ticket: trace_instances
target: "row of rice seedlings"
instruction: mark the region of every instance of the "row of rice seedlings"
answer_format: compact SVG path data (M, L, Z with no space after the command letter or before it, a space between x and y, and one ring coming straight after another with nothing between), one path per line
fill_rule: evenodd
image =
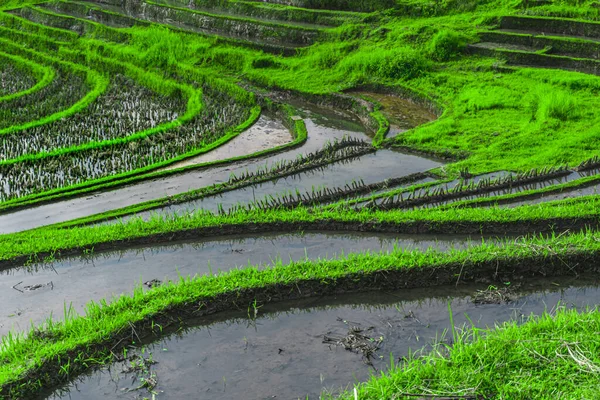
M522 173L511 174L493 179L491 178L483 179L478 182L466 179L459 182L455 187L451 188L441 186L437 186L419 190L414 192L405 193L380 199L365 204L362 208L389 210L390 209L406 209L432 203L443 202L474 195L480 195L507 188L524 185L528 183L544 181L554 178L569 175L572 171L566 166L537 169L533 169Z
M235 98L229 97L226 93L213 91L208 87L204 87L204 109L193 121L164 132L148 136L143 139L125 144L73 153L68 156L64 155L0 166L0 201L67 186L94 179L147 167L173 158L212 143L230 129L248 118L249 108L236 102Z
M345 184L344 187L335 187L331 188L326 186L312 187L310 192L308 191L302 192L298 189L294 192L289 191L285 193L266 196L263 200L258 200L246 205L245 209L258 209L262 210L273 209L290 209L302 205L308 206L318 204L322 202L327 198L343 198L347 197L349 193L352 194L363 187L367 186L361 178Z
M588 170L600 168L600 157L596 155L580 163L576 168L577 171L586 171Z
M37 81L31 70L25 66L18 65L13 61L0 56L0 97L23 91L32 87L36 84Z
M272 163L268 165L262 166L253 171L246 171L238 175L232 174L227 182L232 184L240 182L261 179L265 177L273 177L292 174L300 172L306 169L312 169L329 163L334 159L338 160L358 155L356 148L364 154L365 151L375 151L367 142L355 138L345 137L341 140L328 143L321 149L304 155L300 155L295 159L291 160L283 159Z
M381 182L366 184L362 179L354 180L341 186L329 187L325 186L315 188L314 186L311 191L302 193L298 190L294 193L290 192L276 196L268 201L256 202L255 208L263 209L272 208L280 208L291 209L300 206L314 206L341 200L357 198L358 196L392 188L422 179L427 177L427 173L416 173L407 176L387 179ZM350 161L351 160L347 159L342 162Z
M300 163L295 162L293 172L288 169L274 168L270 170L265 174L261 171L248 177L246 182L231 179L219 188L219 193L227 190L231 190L262 183L266 181L279 179L287 176L294 175L308 171L315 173L326 172L328 166L332 164L350 164L358 158L373 151L373 148L359 147L347 147L332 153L320 153L323 157L317 160L312 158L311 154L299 156ZM218 208L218 213L229 215L239 210L249 210L258 209L262 210L273 209L293 208L301 204L312 205L319 203L320 199L328 195L333 196L351 190L356 190L365 185L363 180L354 180L342 188L313 187L311 192L302 193L298 189L294 192L288 191L274 195L268 195L261 199L246 203L239 203L226 210L219 203ZM214 193L204 193L202 197L206 197Z
M21 131L1 138L0 153L0 160L8 160L32 153L47 152L59 148L75 146L91 142L98 142L131 135L137 132L154 127L164 122L171 121L177 119L180 113L185 112L187 100L181 96L161 96L142 86L137 84L131 79L122 75L117 75L112 79L108 90L82 112L62 120Z
M376 150L365 142L356 143L353 139L346 141L342 140L326 144L324 148L315 152L298 155L296 159L277 162L260 166L253 171L246 171L239 175L232 174L226 182L205 187L170 198L168 205L183 203L221 194L225 192L280 179L287 177L293 177L305 172L318 173L325 171L330 164L337 163L351 164L354 159ZM244 204L244 208L253 208L254 204Z
M33 121L60 111L69 107L85 96L90 89L86 81L86 75L82 72L77 72L68 70L62 67L57 67L55 77L52 83L41 90L26 96L16 98L2 103L0 110L0 129Z

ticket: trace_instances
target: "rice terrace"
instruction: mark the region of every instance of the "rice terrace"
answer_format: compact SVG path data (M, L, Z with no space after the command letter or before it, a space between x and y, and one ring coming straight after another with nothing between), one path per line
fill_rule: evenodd
M600 2L589 0L0 0L0 399L470 399L600 399L600 147Z

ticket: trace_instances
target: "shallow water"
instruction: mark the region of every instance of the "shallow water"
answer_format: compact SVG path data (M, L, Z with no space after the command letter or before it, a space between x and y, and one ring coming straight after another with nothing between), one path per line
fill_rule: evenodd
M415 127L437 119L437 116L428 108L418 104L413 101L389 94L366 91L354 91L350 93L372 99L378 102L382 107L381 111L390 123L390 129L386 137L392 137L404 132Z
M215 212L221 207L226 210L239 204L247 204L257 200L262 200L269 196L274 196L301 193L311 193L312 189L327 187L331 189L342 188L347 184L361 181L368 184L384 181L385 179L405 176L439 167L442 163L436 160L392 150L380 150L375 153L369 154L344 162L340 162L280 179L224 193L218 196L214 196L136 214L138 216L146 219L153 215L185 214L198 209L202 209ZM316 135L339 139L346 136L365 140L369 139L364 132L364 128L348 114L337 111L327 110L300 103L300 115L304 117L309 137ZM264 161L262 165L279 161L281 157L275 156ZM230 172L245 172L242 167ZM292 159L289 155L285 159Z
M528 315L550 311L559 303L570 308L595 307L600 301L600 292L596 276L556 281L538 281L535 285L525 284L517 300L508 304L474 304L470 295L483 286L444 287L398 291L391 293L367 293L310 299L260 307L256 319L247 317L255 311L220 314L195 321L196 328L167 334L164 338L145 345L143 355L158 362L149 368L159 382L155 390L159 399L268 399L316 399L323 390L336 392L358 381L364 381L373 373L386 370L392 356L395 361L444 337L444 332L450 329L449 304L452 310L456 326L471 325L483 327L513 319L523 322ZM77 399L132 398L139 395L147 395L146 391L127 392L141 384L134 373L122 373L125 363L116 363L109 369L102 369L69 385L66 393L58 391L47 398ZM359 327L367 337L383 340L372 361L374 368L364 364L363 356L323 342L325 336L340 338L346 335L351 327ZM451 344L451 335L447 334L444 341Z
M595 195L600 193L600 184L594 184L589 186L578 188L574 188L570 189L557 193L553 193L544 195L537 198L529 199L503 204L500 206L509 208L516 207L522 205L528 205L539 204L557 200L561 200L578 197L591 195Z
M348 137L370 141L369 136L364 133L364 128L350 114L302 103L298 103L303 107L301 111L307 126L308 140L302 145L281 153L261 158L241 161L231 165L218 166L213 168L196 170L153 180L143 181L130 186L94 193L88 196L61 201L7 214L0 215L0 234L16 232L70 220L124 207L146 201L152 200L227 181L232 172L238 174L284 160L292 160L302 154L314 152L322 148L326 143ZM349 181L370 175L382 179L393 177L404 176L417 171L423 171L440 166L440 162L421 157L386 150L377 154L387 154L385 169L378 159L371 158L354 160L360 164L362 169L343 167L344 171L336 176L341 181ZM313 184L317 186L322 184L314 177ZM182 210L189 206L181 205ZM215 198L214 205L220 201Z
M357 252L386 252L398 248L425 250L430 247L444 251L453 248L460 248L481 243L481 236L471 236L366 234L357 233L308 233L302 234L258 235L253 236L243 235L175 243L161 246L148 246L96 254L91 257L67 258L52 263L15 268L0 272L0 302L3 306L0 315L0 334L6 334L9 330L18 331L27 330L32 322L38 324L51 314L60 320L63 316L64 304L71 305L76 312L83 312L85 303L131 293L135 287L153 279L177 281L180 277L210 274L250 265L267 266L280 258L285 264L291 260L329 258ZM36 285L43 285L35 290L25 289Z
M267 115L263 114L259 118L254 125L226 143L211 151L205 154L182 161L165 168L163 170L170 170L188 166L201 164L214 161L233 158L248 155L280 146L293 140L290 131L280 122Z
M190 202L183 203L136 214L144 219L156 214L167 215L175 213L180 214L186 214L200 209L217 212L220 206L226 210L239 204L247 204L257 200L263 200L271 196L276 198L281 195L296 194L297 192L310 194L312 190L326 187L330 189L343 188L347 185L351 185L354 181L369 184L381 182L390 177L401 177L428 170L438 166L438 163L415 156L388 150L380 150L375 153L364 155L359 158L344 162L340 162L328 165L322 168L310 170L273 181L255 185Z

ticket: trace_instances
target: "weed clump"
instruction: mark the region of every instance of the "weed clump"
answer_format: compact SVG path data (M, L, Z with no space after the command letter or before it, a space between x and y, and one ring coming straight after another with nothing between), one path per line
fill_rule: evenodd
M388 50L378 48L368 52L357 53L343 60L340 64L340 68L343 72L352 74L360 74L367 77L372 77L396 80L408 80L420 77L427 73L431 68L430 62L418 51L409 47L403 47L398 49Z
M433 60L442 62L444 61L448 61L455 58L462 53L466 46L467 42L467 38L461 34L451 30L441 30L435 35L434 35L429 43L428 50L429 55Z
M573 95L566 91L540 87L532 94L530 102L530 109L532 113L532 121L536 121L540 124L553 119L563 122L577 119L580 114L580 109L579 104Z

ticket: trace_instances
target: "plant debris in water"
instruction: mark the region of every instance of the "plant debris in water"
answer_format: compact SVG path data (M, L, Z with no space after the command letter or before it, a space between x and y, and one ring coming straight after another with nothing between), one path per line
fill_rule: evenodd
M487 289L481 290L477 290L473 296L472 302L476 304L502 304L509 303L516 300L517 296L515 292L515 287L507 286L499 288L493 285L489 285Z
M347 334L343 336L329 336L328 334L324 335L323 343L330 345L345 347L345 349L362 355L364 363L374 368L372 361L375 353L380 347L383 337L374 338L368 335L369 333L374 331L375 327L362 328L359 323L350 325L348 321L338 318L338 321L344 322L349 328Z

